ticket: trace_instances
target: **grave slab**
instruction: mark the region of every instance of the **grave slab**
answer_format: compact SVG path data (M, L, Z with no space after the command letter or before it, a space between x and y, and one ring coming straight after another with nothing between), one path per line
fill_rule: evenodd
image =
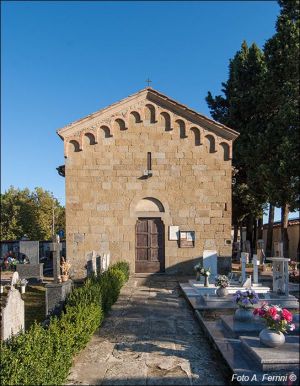
M20 279L35 279L39 281L43 281L43 263L39 263L41 264L17 264L16 267L16 271L19 273Z
M50 283L46 284L45 289L46 287L46 316L60 310L67 296L72 290L72 284L73 284L72 280L68 280L68 281L60 283Z
M235 320L233 315L225 315L220 317L224 329L226 329L231 333L237 338L241 335L246 335L244 334L251 335L258 335L261 330L265 328L265 323L261 320L254 319L250 322L240 322Z
M285 344L277 348L269 348L261 344L258 337L240 336L241 341L243 346L250 357L252 358L262 371L290 370L298 369L300 364L299 359L299 336L286 336L286 340Z

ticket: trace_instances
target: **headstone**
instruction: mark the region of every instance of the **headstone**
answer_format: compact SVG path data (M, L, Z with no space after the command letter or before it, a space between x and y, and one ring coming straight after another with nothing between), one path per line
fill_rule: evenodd
M102 254L104 255L101 258L101 271L104 272L107 270L107 259L106 254Z
M109 268L110 264L110 253L108 253L107 256L107 270Z
M264 240L262 239L258 239L257 242L257 249L264 249Z
M15 288L15 285L19 278L18 273L14 272L11 282L11 286L6 299L6 303L1 310L1 339L5 340L18 333L25 328L25 309L24 302L18 289Z
M96 259L96 268L97 276L100 276L101 274L101 256L97 254Z
M242 284L246 279L246 264L249 263L249 253L243 252L241 254L241 262L242 278Z
M251 280L251 276L247 276L249 277L245 279L242 283L242 287L247 289L251 288L252 284Z
M72 280L68 280L68 281L60 283L50 283L46 284L45 289L46 287L46 316L50 314L55 314L56 312L59 313L62 308L64 303L67 296L72 290Z
M20 279L34 279L38 281L43 281L43 263L39 263L41 264L17 264L16 267L16 272L18 272Z
M253 257L253 261L252 259L253 265L253 283L257 284L258 282L258 267L260 262L259 261L257 257L258 256L254 254Z
M53 237L54 240L53 241L50 245L50 249L53 253L53 275L54 281L55 283L59 283L61 281L60 266L60 253L62 249L62 245L60 244L60 240L58 235L54 236L56 237Z
M30 264L39 264L39 241L33 241L21 240L19 243L19 252L25 255L29 258Z
M289 296L289 281L288 262L291 260L283 257L272 257L268 259L272 261L273 273L273 292L280 294L285 294L285 296Z
M97 259L96 253L97 252L93 251L92 252L88 254L87 261L87 276L90 277L95 275L96 277L97 275L97 264L96 257Z
M246 252L250 254L251 252L251 244L249 240L245 240L244 242L243 240L243 248L242 246L243 252Z
M19 280L19 276L18 272L14 272L12 276L11 281L10 287L11 289L16 287L13 287L16 285Z
M281 242L274 242L274 253L275 257L284 257L283 250L283 242L279 241Z
M217 262L218 258L217 251L211 250L204 250L203 253L203 267L206 269L210 268L211 273L211 277L213 278L213 281L216 275L217 277Z

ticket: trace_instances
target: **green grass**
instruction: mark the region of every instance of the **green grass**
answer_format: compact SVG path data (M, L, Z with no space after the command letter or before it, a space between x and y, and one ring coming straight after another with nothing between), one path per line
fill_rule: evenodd
M25 329L27 332L28 328L35 322L40 323L44 321L46 317L45 314L45 287L42 285L27 285L25 294L22 294L22 298L25 303Z

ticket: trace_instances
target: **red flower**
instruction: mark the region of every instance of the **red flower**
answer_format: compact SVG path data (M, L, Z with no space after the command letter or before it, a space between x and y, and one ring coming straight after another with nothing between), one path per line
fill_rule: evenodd
M293 316L287 309L283 309L282 311L282 315L283 319L287 321L289 324L292 321L293 317Z

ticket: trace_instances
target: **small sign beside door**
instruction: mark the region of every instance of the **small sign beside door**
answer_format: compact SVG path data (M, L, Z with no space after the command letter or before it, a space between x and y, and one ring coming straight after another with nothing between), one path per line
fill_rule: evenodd
M179 226L175 226L171 225L173 226L169 226L169 240L179 240Z
M191 248L195 246L195 231L179 231L179 246L182 248Z

